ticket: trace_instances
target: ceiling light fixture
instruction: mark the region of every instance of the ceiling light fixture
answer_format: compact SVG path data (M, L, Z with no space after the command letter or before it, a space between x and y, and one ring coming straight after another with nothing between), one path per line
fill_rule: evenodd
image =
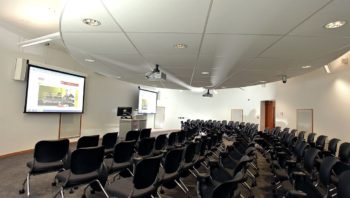
M100 26L101 24L101 22L95 19L87 18L86 18L82 20L83 23L87 25L94 26Z
M348 22L344 20L339 20L337 21L331 22L324 25L324 28L329 29L334 29L339 28L343 26Z
M92 63L96 61L95 60L86 58L85 60L84 58L84 61Z
M120 76L115 76L116 79L120 79L122 77Z
M180 49L188 48L187 47L187 45L186 44L178 43L180 44L175 44L174 47Z
M51 41L53 40L49 38L47 39L45 39L36 41L26 44L21 45L21 47L26 47L39 44L44 43Z
M38 44L50 42L50 41L60 39L60 34L61 33L58 32L54 33L39 37L28 40L23 41L17 44L20 45L22 47L26 47L36 45Z
M223 86L220 88L224 89L227 87Z
M300 68L304 69L311 68L311 66L309 65L305 65L307 66L303 66Z
M201 73L201 74L206 75L208 75L210 73L206 71L202 72Z
M331 73L330 69L328 65L324 65L324 68L327 74Z
M263 81L258 81L261 83L266 83L268 81L261 80Z

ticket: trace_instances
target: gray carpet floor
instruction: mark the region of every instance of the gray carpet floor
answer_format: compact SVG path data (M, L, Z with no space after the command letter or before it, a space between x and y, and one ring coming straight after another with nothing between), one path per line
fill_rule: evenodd
M28 169L25 164L28 161L32 160L32 153L10 157L1 159L0 160L0 198L27 197L24 195L19 195L18 192L27 173ZM258 153L258 165L260 169L260 175L257 179L257 186L253 190L254 196L259 198L272 197L271 192L271 183L272 175L269 167L264 158ZM45 198L50 197L58 190L58 187L50 186L56 173L52 173L48 174L38 175L31 177L31 197ZM196 190L196 179L191 175L183 180L185 184L190 188L190 197L197 197ZM186 195L177 187L172 189L168 189L164 188L164 194L161 194L163 198L172 197L183 197ZM77 188L73 194L69 194L69 190L64 191L67 198L76 198L82 196L84 186ZM98 192L95 194L88 194L87 197L104 197L102 193ZM241 189L244 196L247 197L247 192L245 189ZM199 172L206 172L206 168L200 168ZM74 148L76 146L70 145Z

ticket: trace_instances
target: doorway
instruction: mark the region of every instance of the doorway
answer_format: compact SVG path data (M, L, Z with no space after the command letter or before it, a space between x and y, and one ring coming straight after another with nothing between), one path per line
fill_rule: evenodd
M231 121L235 121L236 123L236 121L241 122L243 122L243 109L231 109Z
M261 130L265 130L263 129L268 128L270 129L275 127L275 101L261 101L261 118L260 120Z

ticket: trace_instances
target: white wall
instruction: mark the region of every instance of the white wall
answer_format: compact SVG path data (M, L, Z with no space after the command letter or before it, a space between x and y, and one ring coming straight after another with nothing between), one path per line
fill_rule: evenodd
M276 86L276 118L280 121L280 125L295 128L296 126L296 109L313 109L314 113L314 132L327 135L332 138L335 137L339 138L344 141L350 141L350 71L346 70L341 73L330 74L326 75L322 68L307 74L290 79L287 84L278 83L274 83Z
M137 86L114 79L106 78L84 69L80 66L67 54L61 50L50 47L29 47L21 50L17 44L21 37L0 27L0 34L2 37L0 40L0 87L1 93L0 102L1 106L0 117L0 130L1 134L0 143L0 155L33 148L37 141L45 139L58 139L59 118L59 114L23 114L24 107L26 86L25 82L13 80L14 68L16 58L21 57L36 61L85 73L88 75L86 83L85 111L82 122L82 135L93 134L97 133L102 134L109 131L118 129L118 121L116 115L116 108L119 106L131 106L136 107L138 94Z
M202 97L202 93L196 93L189 91L170 90L164 89L160 89L160 99L157 105L165 107L165 124L166 128L180 128L180 121L179 117L185 117L185 119L204 119L227 120L231 120L231 109L243 109L243 120L246 122L250 122L259 123L260 115L260 100L270 100L275 98L274 86L268 85L264 86L266 87L258 86L245 87L244 90L238 89L226 89L218 90L216 94L211 98Z
M203 98L201 93L195 93L188 91L168 90L160 89L161 99L158 103L158 106L164 106L166 110L165 117L165 126L168 128L178 128L180 121L177 117L183 117L193 119L205 119L230 120L230 109L243 109L245 122L249 122L260 123L260 101L265 100L276 100L276 125L284 127L296 128L296 109L313 109L314 113L314 132L321 134L327 135L331 138L336 137L346 141L350 141L350 70L342 71L342 73L326 74L321 68L301 76L289 79L285 85L281 82L269 83L264 87L260 85L242 88L246 91L239 89L232 89L218 90L218 94L211 98Z

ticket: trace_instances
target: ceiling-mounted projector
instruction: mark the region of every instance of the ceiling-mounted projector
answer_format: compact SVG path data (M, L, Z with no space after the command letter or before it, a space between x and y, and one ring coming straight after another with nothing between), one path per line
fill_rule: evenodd
M213 97L213 94L211 94L209 89L208 88L207 92L202 95L204 97Z
M148 72L145 74L146 79L150 80L151 81L159 81L166 80L166 74L162 72L160 72L159 67L159 66L157 63L155 67L153 70L154 71Z

